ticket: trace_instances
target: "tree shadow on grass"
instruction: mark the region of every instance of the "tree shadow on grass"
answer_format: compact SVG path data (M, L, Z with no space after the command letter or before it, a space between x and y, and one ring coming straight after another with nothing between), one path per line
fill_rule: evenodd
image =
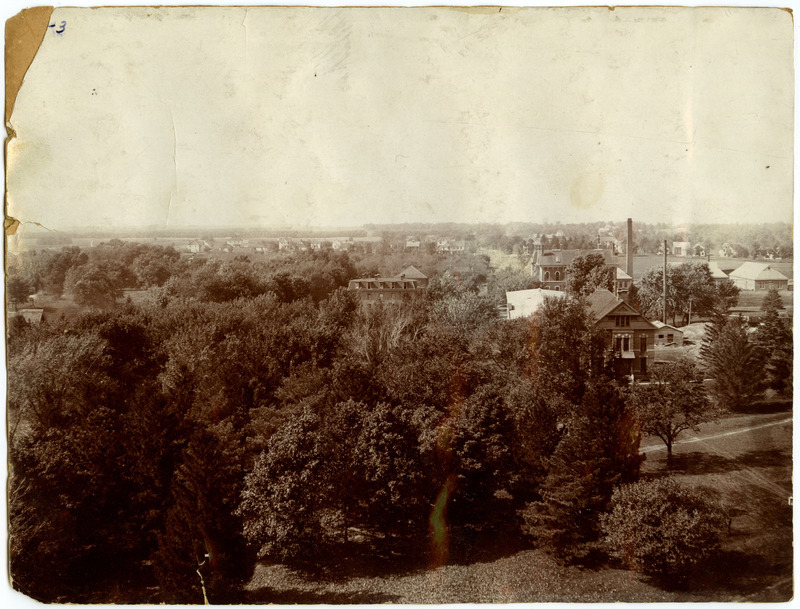
M427 563L428 553L419 543L403 542L386 545L385 540L379 539L339 545L315 561L298 561L287 566L305 578L317 581L342 582L354 578L382 577L387 575L400 576L413 574L425 568Z
M529 542L520 532L518 527L514 530L494 527L479 529L462 527L451 530L448 560L447 562L451 564L467 565L477 563L490 562L513 555L532 546Z
M737 459L733 459L707 452L693 451L676 454L668 461L660 458L659 469L649 472L642 478L658 478L678 473L691 475L721 473L727 473L741 468Z
M491 504L483 516L485 525L478 527L451 523L441 547L435 547L428 531L420 531L416 536L395 538L381 535L370 535L362 530L358 540L352 539L347 543L338 543L323 549L318 548L311 559L293 561L284 565L305 581L339 583L358 578L400 577L416 574L444 564L466 565L483 562L491 562L504 557L510 556L530 547L528 539L520 533L520 523L513 503L505 501Z
M649 472L642 477L655 478L676 474L697 475L727 473L747 468L760 468L785 466L791 464L791 457L784 451L780 449L763 449L749 451L735 458L731 458L712 453L696 451L682 453L674 455L670 461L662 461L663 468Z
M748 452L741 456L736 460L740 467L759 468L773 467L790 466L792 461L790 448L788 453L781 449L771 449L769 450L753 450Z
M447 553L448 563L453 564L467 565L475 563L490 562L512 555L531 546L527 538L521 534L522 522L518 512L519 506L512 501L504 500L498 500L484 503L477 507L473 507L465 521L482 523L481 526L451 525Z
M750 554L738 550L720 551L705 564L697 567L686 577L680 580L666 577L649 577L645 580L650 584L665 590L683 592L704 593L712 596L714 600L721 601L740 600L743 596L753 601L785 601L791 599L791 589L784 599L782 590L776 585L792 575L791 566L764 560L763 556Z
M739 408L734 412L742 414L771 414L787 412L791 412L792 408L792 398L774 398L755 402Z

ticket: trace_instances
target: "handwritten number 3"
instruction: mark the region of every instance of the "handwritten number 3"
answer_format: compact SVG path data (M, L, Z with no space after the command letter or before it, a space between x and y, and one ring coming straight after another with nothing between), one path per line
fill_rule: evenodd
M66 21L61 21L59 25L59 29L54 30L57 34L61 34L65 31L66 27ZM55 28L57 24L49 24L50 29L51 28Z

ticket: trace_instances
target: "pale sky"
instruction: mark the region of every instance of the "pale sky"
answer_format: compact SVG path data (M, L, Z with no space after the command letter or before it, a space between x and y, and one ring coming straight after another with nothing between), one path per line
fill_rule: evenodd
M11 123L19 136L8 147L9 215L49 227L149 225L360 225L366 223L435 222L583 221L748 222L791 221L793 200L793 26L790 14L776 9L578 8L467 11L456 9L162 8L56 9L50 23L67 22L61 35L50 27L19 93Z

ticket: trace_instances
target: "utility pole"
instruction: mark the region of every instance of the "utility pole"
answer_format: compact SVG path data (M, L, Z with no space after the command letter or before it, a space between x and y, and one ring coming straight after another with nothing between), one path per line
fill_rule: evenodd
M664 240L663 245L664 254L663 275L663 318L662 320L664 324L667 324L667 242L668 241Z

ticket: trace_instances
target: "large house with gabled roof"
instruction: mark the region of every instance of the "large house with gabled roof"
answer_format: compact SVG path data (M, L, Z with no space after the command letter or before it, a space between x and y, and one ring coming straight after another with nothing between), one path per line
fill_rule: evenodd
M594 328L603 339L606 359L613 359L615 372L619 376L632 376L636 378L646 378L654 360L655 326L630 305L605 289L598 289L587 297L588 312L594 324Z

